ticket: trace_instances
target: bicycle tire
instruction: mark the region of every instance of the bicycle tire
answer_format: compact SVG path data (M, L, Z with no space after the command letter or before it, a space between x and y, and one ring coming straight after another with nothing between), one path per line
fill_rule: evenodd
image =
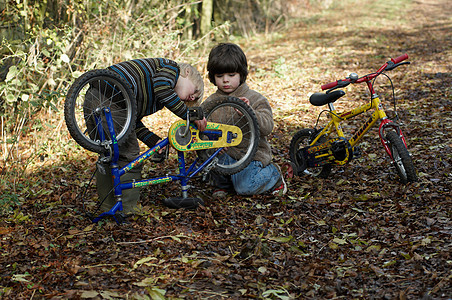
M259 125L255 114L251 107L240 99L233 97L228 97L211 101L205 102L201 105L207 121L224 124L238 126L242 131L243 138L241 143L237 146L225 148L225 152L235 160L232 164L226 163L219 155L219 160L212 169L213 172L222 175L231 175L239 172L249 165L257 151L260 139L260 134ZM198 155L204 160L211 156L217 149L199 150Z
M393 161L396 168L398 174L402 183L415 182L418 180L415 168L410 154L402 140L396 131L391 131L386 134L386 138L389 143L389 148L391 152Z
M297 156L297 152L301 149L310 145L311 141L318 135L313 135L315 130L311 129L302 129L295 133L292 139L289 147L289 151L290 159L297 167L297 176L310 175L314 177L327 178L331 172L332 166L330 165L325 165L321 167L311 168L307 168L307 163L304 159ZM326 137L321 137L318 141L319 144L326 141Z
M105 115L100 112L108 106L111 110L118 146L122 145L127 139L130 134L135 128L136 123L137 105L134 95L129 85L117 73L104 69L100 69L87 72L82 75L73 83L68 92L65 101L64 111L65 121L69 132L72 137L79 145L88 150L98 153L104 153L108 147L108 145L113 143L110 133L107 129L106 124ZM105 140L101 142L100 132L95 124L94 114L99 115L104 129Z

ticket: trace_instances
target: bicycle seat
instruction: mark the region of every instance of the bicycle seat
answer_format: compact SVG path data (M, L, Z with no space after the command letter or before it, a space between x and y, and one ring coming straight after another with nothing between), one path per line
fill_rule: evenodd
M326 104L335 102L336 100L345 95L345 92L341 90L337 90L329 93L323 93L319 92L315 93L310 96L310 103L315 106L321 106L326 105Z

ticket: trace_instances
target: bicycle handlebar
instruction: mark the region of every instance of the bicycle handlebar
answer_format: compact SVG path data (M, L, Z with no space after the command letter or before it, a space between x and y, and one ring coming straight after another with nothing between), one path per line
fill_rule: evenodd
M357 83L366 82L376 77L386 70L391 70L403 64L410 63L408 62L400 63L408 58L408 54L404 54L395 58L391 58L391 60L387 62L380 67L377 72L367 75L356 80L353 80L348 77L344 79L328 83L321 86L321 90L327 90L345 87L351 83Z
M404 54L394 59L391 58L391 61L395 64L400 63L400 62L405 60L408 59L408 55L406 54Z
M337 86L338 82L336 81L334 82L332 82L321 86L321 89L324 90L332 88Z

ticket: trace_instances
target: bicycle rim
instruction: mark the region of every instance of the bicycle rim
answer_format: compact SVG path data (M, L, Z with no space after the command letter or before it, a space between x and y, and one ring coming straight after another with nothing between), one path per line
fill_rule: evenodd
M327 178L330 173L331 169L331 165L325 165L321 167L311 168L307 167L307 163L302 156L297 153L309 145L313 137L312 129L301 129L294 135L291 141L289 148L289 153L291 161L297 165L298 171L298 175L301 176L306 175L310 176L323 178ZM321 137L318 142L319 143L326 141L325 137Z
M67 95L65 106L65 118L68 129L72 137L83 147L88 150L100 153L104 152L107 145L112 144L112 138L107 126L104 109L109 108L111 112L114 127L117 141L119 146L123 143L134 128L136 117L136 104L131 91L120 77L111 71L105 70L95 70L86 73L79 78L73 85ZM101 122L103 130L95 123ZM104 140L101 139L103 134Z
M229 147L224 151L229 157L233 158L233 163L222 155L218 156L219 160L213 170L219 174L230 175L238 172L245 168L253 159L258 147L259 141L259 127L254 113L250 107L242 101L236 98L229 97L226 99L212 102L204 108L205 115L207 122L212 122L236 126L240 128L242 132L242 142L237 146L233 147ZM201 157L206 158L212 155L218 149L208 149L201 152Z

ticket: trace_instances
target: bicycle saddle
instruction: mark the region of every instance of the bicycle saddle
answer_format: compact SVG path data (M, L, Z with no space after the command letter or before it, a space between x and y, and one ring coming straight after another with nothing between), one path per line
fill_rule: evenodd
M335 102L336 100L345 95L345 92L341 90L337 90L329 93L323 93L319 92L315 93L310 96L310 103L315 106L320 106Z

